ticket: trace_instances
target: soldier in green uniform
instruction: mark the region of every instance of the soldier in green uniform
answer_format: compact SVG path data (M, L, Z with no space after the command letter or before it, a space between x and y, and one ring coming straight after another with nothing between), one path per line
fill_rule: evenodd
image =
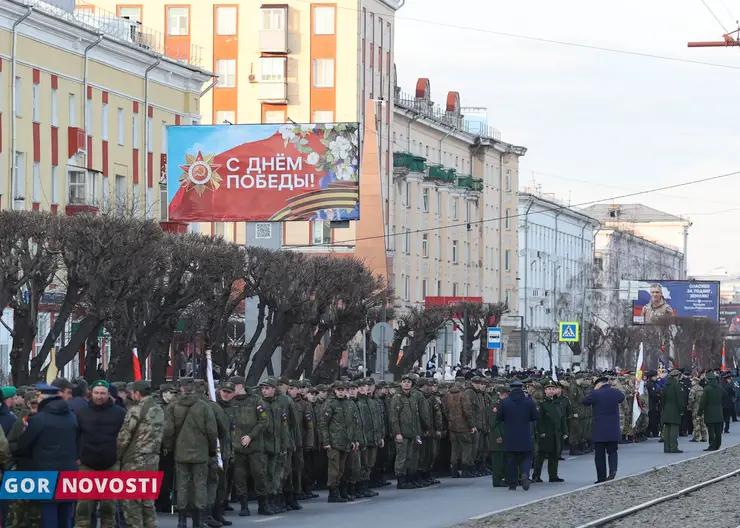
M504 424L498 421L497 415L499 403L507 397L510 390L506 387L501 387L493 398L489 408L489 437L492 449L491 454L492 482L493 487L508 487L506 480L506 454L503 446L504 428Z
M207 499L208 462L217 453L218 435L218 428L214 414L209 405L194 393L194 382L192 378L180 378L181 395L167 408L163 438L163 445L167 451L174 451L178 513L178 528L185 528L186 524L188 507L192 508L193 528L203 528Z
M260 395L252 393L248 395L244 394L237 405L232 406L234 413L234 426L232 438L232 443L234 451L234 480L240 505L239 516L249 516L247 478L250 471L253 480L259 506L258 513L262 515L273 515L274 513L267 500L268 492L266 478L266 442L271 442L271 452L277 451L274 446L275 436L271 429L270 435L264 432L274 425L271 421L268 407Z
M302 488L301 480L304 462L303 455L303 445L305 416L303 412L299 394L301 382L295 380L291 380L288 385L287 394L290 399L290 417L289 422L291 429L291 434L293 441L294 449L288 453L290 457L290 472L284 478L284 494L286 505L292 510L301 510L302 506L297 501L297 496L300 492Z
M150 381L140 380L133 383L131 397L137 404L127 413L117 438L117 452L120 463L121 471L157 471L159 464L159 459L165 424L165 413L153 396ZM156 509L153 500L125 500L120 503L124 518L129 528L154 528L158 526Z
M431 428L426 456L425 470L426 472L422 477L434 484L440 484L440 481L436 479L432 476L432 472L439 453L439 443L442 436L443 425L442 410L442 404L437 392L438 389L436 380L429 379L426 387L424 393L430 407L430 418Z
M700 405L704 390L698 377L693 377L691 381L691 387L688 399L688 406L692 412L693 432L693 437L689 442L706 442L708 433L706 424L704 418L703 412Z
M275 514L282 513L286 511L279 499L282 476L282 471L278 471L278 466L285 457L292 438L288 425L288 412L284 403L279 397L277 380L269 378L260 383L260 388L267 413L269 421L264 431L265 455L265 476L267 484L269 508Z
M303 500L305 499L318 498L318 494L314 493L312 489L315 471L316 457L317 450L320 446L319 439L319 424L317 420L316 408L314 406L318 392L311 384L309 380L305 380L302 384L301 389L301 398L300 403L302 415L302 429L303 435L304 461L302 479L302 488L299 494L299 499Z
M463 472L462 476L470 478L480 476L474 466L478 459L478 454L481 442L481 430L483 423L483 410L481 406L481 400L475 386L480 380L478 376L471 378L471 382L466 390L466 394L472 405L473 415L473 424L474 432L471 433L471 454L473 467L469 468L467 472Z
M414 459L417 455L417 446L421 444L422 427L420 421L420 413L418 400L414 395L412 388L412 376L406 373L401 380L401 390L394 395L391 402L391 410L390 414L391 428L396 446L395 473L398 483L398 489L407 489L415 487L413 471L416 466Z
M548 460L548 473L550 482L564 482L558 475L558 469L562 439L567 438L567 427L561 404L554 400L557 389L557 384L550 380L545 383L545 397L538 405L539 417L535 425L535 436L538 440L532 480L534 482L542 482L541 476L544 460Z
M285 424L286 430L285 435L284 450L284 454L277 458L275 469L276 491L276 500L278 507L282 512L289 511L290 505L286 503L286 498L284 494L286 484L286 478L291 478L291 468L293 453L295 449L295 417L292 411L293 402L287 393L289 378L282 377L278 379L277 389L275 397L279 407L279 415Z
M429 459L431 455L433 435L432 429L426 430L422 428L421 444L418 449L418 466L420 474L417 480L423 488L432 484L432 481L426 478L427 469L432 469L427 467L431 462ZM416 382L415 386L424 396L419 402L420 415L423 414L431 418L432 414L432 408L431 403L427 397L429 384L427 378L419 378ZM430 418L430 426L434 426L433 425Z
M709 447L704 451L716 451L721 447L721 443L723 422L723 411L722 404L725 391L718 383L716 377L711 371L706 374L707 385L701 397L700 406L708 430L709 440Z
M565 386L561 382L557 382L556 393L555 391L554 401L558 403L561 407L561 411L564 417L566 418L565 423L566 427L563 433L570 438L569 432L567 427L568 425L568 418L571 413L570 406L570 402L567 397L563 393L563 389ZM563 446L561 440L560 445L560 450L558 454L560 460L563 460L562 454L562 450Z
M231 483L230 476L233 472L229 471L233 464L233 433L235 425L235 412L236 408L232 403L235 389L234 384L228 381L224 381L220 385L216 393L217 399L217 403L221 410L225 419L226 435L220 442L223 467L218 473L219 479L217 484L216 499L214 505L212 514L213 518L224 526L229 526L233 524L224 518L223 514L228 503L228 497Z
M567 397L569 401L569 411L567 416L568 424L570 452L570 456L578 456L583 454L583 445L584 439L581 426L582 421L581 416L585 414L585 406L581 403L585 395L582 386L582 381L579 376L575 379L560 382L566 387Z
M379 406L372 396L373 388L372 378L366 378L358 382L358 395L357 402L364 431L365 448L361 452L361 477L356 490L358 496L369 498L375 497L379 494L370 489L370 477L376 461L378 448L382 445L381 416Z
M343 382L335 382L333 392L333 396L329 397L323 407L320 422L321 435L323 446L328 458L328 474L327 485L329 490L328 503L344 503L348 501L346 486L343 482L345 473L351 469L348 459L349 453L359 448L359 442L355 442L354 419L347 414L353 410L343 404L347 396L347 385Z
M662 389L662 419L664 426L663 432L664 448L664 453L681 453L682 451L678 449L678 441L679 429L685 409L685 402L683 389L681 385L677 380L681 372L673 368Z

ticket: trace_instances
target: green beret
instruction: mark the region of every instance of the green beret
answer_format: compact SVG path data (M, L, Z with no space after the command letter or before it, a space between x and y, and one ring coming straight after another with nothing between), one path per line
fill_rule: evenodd
M13 397L17 394L17 389L13 386L6 386L1 388L3 400L8 398Z
M234 392L235 390L235 384L229 381L225 381L220 384L219 389L228 392Z
M96 387L103 387L107 389L111 388L110 387L109 383L105 380L96 380L90 385L90 389L92 389Z
M230 382L236 386L237 385L244 385L246 381L245 377L241 376L233 376L229 379L229 383Z

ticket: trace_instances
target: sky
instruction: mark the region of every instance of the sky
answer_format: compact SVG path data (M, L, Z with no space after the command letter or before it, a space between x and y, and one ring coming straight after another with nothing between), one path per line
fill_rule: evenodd
M412 93L418 77L429 77L432 100L443 104L448 91L459 91L462 106L487 106L489 125L501 131L502 140L529 148L520 162L520 189L536 185L575 206L597 200L607 203L641 203L675 215L689 217L693 223L689 236L689 274L704 274L721 267L740 274L740 244L735 243L737 228L733 221L740 216L740 174L631 198L613 199L621 195L740 171L740 107L737 94L740 83L740 48L687 48L687 41L720 41L726 30L737 29L740 16L740 0L705 0L709 9L699 0L624 0L614 3L567 0L518 0L514 2L495 0L409 0L397 14L395 33L395 57L399 85L404 92ZM710 63L705 65L603 51L496 34L503 33Z

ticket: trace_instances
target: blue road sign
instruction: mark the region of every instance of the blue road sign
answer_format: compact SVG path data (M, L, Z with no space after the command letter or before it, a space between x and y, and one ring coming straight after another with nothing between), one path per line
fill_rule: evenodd
M488 333L488 349L502 349L502 329L499 327L488 327L487 331Z
M559 322L559 342L579 342L579 322Z

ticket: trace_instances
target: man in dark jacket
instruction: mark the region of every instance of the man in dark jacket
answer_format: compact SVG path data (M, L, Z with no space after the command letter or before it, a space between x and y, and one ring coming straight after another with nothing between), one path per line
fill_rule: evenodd
M616 477L618 462L618 445L621 438L620 417L620 405L625 399L625 395L620 391L609 384L607 377L601 377L596 380L594 390L583 399L583 404L593 408L592 441L595 447L595 462L597 474L597 483L612 480ZM606 457L608 453L609 474L606 473L607 464Z
M723 409L723 401L726 397L726 391L718 384L715 375L711 372L707 372L706 377L707 384L702 394L699 406L703 413L709 436L709 447L703 451L716 451L721 447L722 428L724 420Z
M110 384L102 379L92 383L92 400L87 406L76 411L78 426L80 453L80 471L113 471L118 470L116 440L126 414L125 410L115 404L110 397L108 388ZM75 517L75 527L84 528L91 526L92 515L96 508L98 501L79 501L76 508ZM115 501L100 501L100 523L102 528L115 528L116 524L115 515Z
M523 393L523 383L517 381L511 384L511 392L508 398L502 401L498 407L497 416L498 420L504 424L504 448L507 454L507 476L509 483L509 490L516 490L519 479L517 475L517 468L520 463L522 467L521 480L522 487L525 491L529 490L530 484L529 476L531 470L533 447L532 423L538 419L537 405Z
M10 386L2 387L2 402L0 405L0 424L6 436L8 435L16 421L16 415L11 411L17 391L15 387Z
M657 371L651 370L646 375L647 381L645 385L648 393L649 401L649 408L648 415L649 419L647 432L650 437L659 437L660 413L660 389L657 382Z
M685 402L683 388L678 381L681 372L676 369L672 369L662 389L662 418L664 426L663 435L665 453L681 453L682 451L678 449L678 443L679 429L685 409Z
M37 413L29 417L27 429L19 437L17 446L13 453L15 457L26 459L29 467L23 469L38 471L76 471L78 453L77 444L77 422L66 402L60 397L60 388L42 383L38 383L35 388L41 394ZM49 502L41 504L41 528L67 528L71 525L73 502Z
M735 392L730 372L722 373L722 378L720 386L725 392L723 399L724 433L729 433L729 426L732 416L734 406Z

